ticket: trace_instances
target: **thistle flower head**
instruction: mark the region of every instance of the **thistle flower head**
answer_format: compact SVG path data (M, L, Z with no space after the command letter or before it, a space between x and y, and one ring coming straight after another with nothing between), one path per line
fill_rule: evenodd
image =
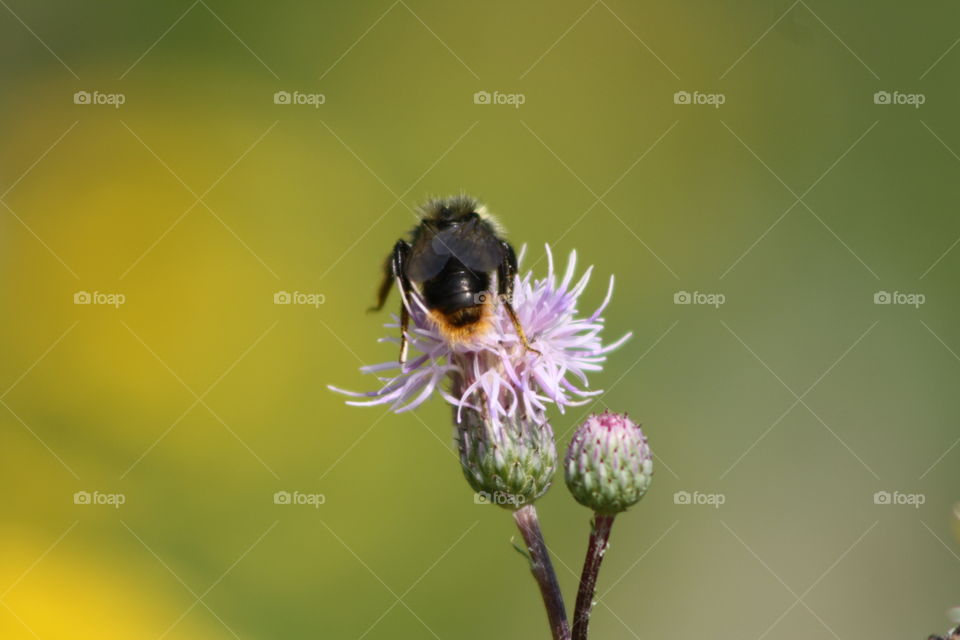
M487 501L511 509L517 509L540 498L549 488L555 471L557 458L553 432L548 423L534 421L521 417L512 418L506 428L495 429L476 411L469 409L463 411L457 430L457 441L462 470L470 486Z
M606 412L598 415L591 415L575 433L568 449L565 461L565 478L568 487L577 501L599 513L614 514L625 510L640 500L649 488L652 476L652 453L640 426L624 415Z
M584 404L601 390L588 390L587 374L601 369L607 353L621 345L630 334L611 344L603 345L600 335L604 325L602 314L612 295L613 278L604 302L589 317L578 316L577 301L588 284L592 266L575 283L576 253L572 252L562 279L555 273L552 255L547 246L548 268L546 277L537 280L530 272L516 278L512 304L534 351L525 348L504 305L495 299L487 302L492 305L489 328L472 340L452 343L444 338L419 296L414 294L404 301L411 317L410 338L411 358L403 368L395 361L361 368L366 373L379 374L382 385L377 391L358 393L330 387L335 391L363 399L347 402L357 406L388 405L397 413L413 410L427 400L435 391L456 408L456 421L461 423L466 409L480 412L493 429L499 430L518 415L537 423L544 423L546 407L552 403L560 409ZM398 344L399 321L395 318L387 326L393 335L380 340ZM446 379L453 381L448 389L443 387Z

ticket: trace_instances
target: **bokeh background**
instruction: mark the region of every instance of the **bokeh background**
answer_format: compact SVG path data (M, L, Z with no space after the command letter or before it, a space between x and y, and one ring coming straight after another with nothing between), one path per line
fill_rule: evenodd
M394 347L376 343L388 314L367 315L385 252L414 221L411 208L428 196L469 191L499 213L515 245L529 245L526 266L544 272L544 242L597 268L583 308L600 302L610 273L618 280L606 336L635 335L590 382L607 391L592 407L628 411L643 422L658 458L654 486L642 504L617 521L592 627L597 638L922 638L947 627L946 609L959 603L960 548L951 533L951 505L959 499L960 247L959 6L955 3L777 1L633 3L620 0L456 3L434 1L270 3L189 0L154 3L3 0L0 4L0 242L0 416L3 493L0 521L0 635L4 638L546 638L545 618L528 569L509 544L516 534L508 512L475 503L453 455L448 409L437 399L412 415L348 407L325 387L375 388L358 366L395 358ZM538 506L562 584L572 602L590 518L558 483ZM322 506L274 504L277 491L323 494ZM321 294L323 305L275 305L277 291ZM122 306L73 304L80 291L124 295ZM924 295L922 306L873 303L880 291ZM724 295L722 306L673 303L683 291ZM474 103L480 91L523 95L522 106ZM676 104L677 91L723 96L723 105ZM323 96L323 105L274 103L277 91ZM923 96L923 105L874 103L877 91ZM553 415L562 448L583 414ZM73 494L122 495L123 505L75 504ZM75 92L122 97L123 105L74 103ZM674 500L681 493L723 497L719 508ZM876 492L908 497L920 506L875 503Z

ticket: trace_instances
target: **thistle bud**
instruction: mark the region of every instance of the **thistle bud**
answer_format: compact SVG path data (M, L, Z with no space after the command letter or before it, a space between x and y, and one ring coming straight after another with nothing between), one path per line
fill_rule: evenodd
M625 510L640 500L649 488L652 475L652 454L641 428L625 415L606 412L598 415L591 415L574 435L567 452L565 463L565 477L568 488L578 502L602 514L614 514Z
M511 417L508 421L495 425L485 419L476 411L464 409L457 427L457 439L462 470L469 484L478 494L477 501L490 502L514 510L532 503L546 492L550 486L556 467L557 458L552 427L545 421L540 422L523 417Z

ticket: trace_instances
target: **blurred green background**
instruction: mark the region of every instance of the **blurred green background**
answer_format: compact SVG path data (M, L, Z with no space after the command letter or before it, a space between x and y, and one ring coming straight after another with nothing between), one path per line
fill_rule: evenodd
M600 302L609 273L618 279L606 337L635 336L590 383L608 391L593 407L628 411L643 422L658 460L654 485L644 502L618 521L601 579L594 637L920 638L946 627L945 609L959 603L960 547L951 536L950 509L959 492L960 303L957 298L960 174L959 5L837 2L437 2L36 2L4 0L0 8L1 260L0 372L3 502L0 520L0 635L4 638L546 638L545 616L524 562L509 546L515 532L508 512L475 504L453 453L448 409L436 399L413 415L347 407L324 387L374 388L357 366L395 358L395 347L376 343L387 315L367 315L385 252L414 222L411 208L429 196L467 191L486 201L540 274L545 242L598 268L583 310ZM590 519L559 483L538 506L562 583L572 602ZM273 304L276 291L323 294L322 306ZM922 306L873 304L880 291L924 294ZM724 294L722 307L673 303L682 291ZM122 306L73 304L80 291L124 295ZM277 491L324 495L321 506L273 503ZM922 106L874 103L877 91L924 95ZM474 103L481 91L524 95L523 106ZM73 503L81 491L123 495L122 506ZM675 501L679 491L724 496L721 508ZM724 95L723 105L676 104L677 92ZM324 96L322 105L274 103L277 91ZM552 416L563 447L583 412ZM875 504L875 492L922 496L923 505Z

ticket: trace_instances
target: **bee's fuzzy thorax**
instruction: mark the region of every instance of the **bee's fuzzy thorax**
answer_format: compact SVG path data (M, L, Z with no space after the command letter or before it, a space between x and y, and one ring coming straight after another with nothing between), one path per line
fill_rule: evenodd
M444 209L449 210L455 214L466 215L477 210L483 205L475 198L464 193L458 195L445 197L432 197L419 207L419 213L422 218L427 219L439 217Z
M495 232L498 236L502 236L506 234L506 229L497 217L496 217L487 210L486 206L481 204L477 207L476 212L480 218L492 226Z
M464 193L458 195L445 197L435 197L431 198L418 208L418 214L423 220L438 219L446 216L457 217L463 217L475 212L481 219L490 224L498 235L506 233L504 227L482 202L475 198Z

